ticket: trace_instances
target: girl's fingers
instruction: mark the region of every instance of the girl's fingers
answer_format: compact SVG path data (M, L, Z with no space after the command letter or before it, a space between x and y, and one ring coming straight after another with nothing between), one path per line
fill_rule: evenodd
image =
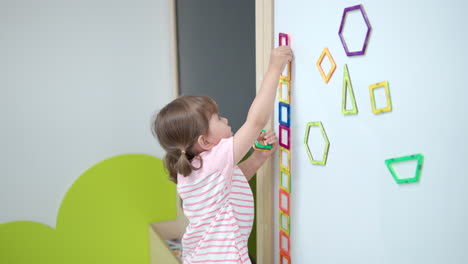
M263 141L267 144L275 144L278 140L274 131L267 131L266 133L264 132L260 134L259 139L259 140Z
M269 143L270 144L276 143L278 141L276 137L271 137L273 138L270 138L267 140Z
M291 51L291 47L287 45L283 45L276 48L276 49L280 51L289 51L289 52Z
M277 138L274 134L269 137L265 139L268 144L272 144L277 142Z
M271 137L275 136L275 132L273 131L268 131L265 135L265 139L267 139Z

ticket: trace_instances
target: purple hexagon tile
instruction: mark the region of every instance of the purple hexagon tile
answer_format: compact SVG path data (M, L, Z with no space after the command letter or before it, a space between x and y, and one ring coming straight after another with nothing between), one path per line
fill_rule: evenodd
M340 27L339 30L339 36L343 46L348 57L349 56L353 56L362 55L365 53L372 28L370 24L367 16L364 10L362 5L358 5L354 6L345 8L343 14ZM349 50L342 34L342 33L344 26L347 13L354 10L359 10L361 13L365 22L367 27L367 31L365 39L361 50L359 51L349 51Z

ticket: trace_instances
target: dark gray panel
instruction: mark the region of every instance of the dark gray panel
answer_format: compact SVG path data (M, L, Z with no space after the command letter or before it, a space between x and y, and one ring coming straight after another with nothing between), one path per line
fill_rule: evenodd
M181 94L197 94L210 96L219 104L220 112L229 119L234 132L242 125L245 120L250 105L255 95L255 1L249 0L232 1L226 0L177 0L177 7L179 65L179 80Z

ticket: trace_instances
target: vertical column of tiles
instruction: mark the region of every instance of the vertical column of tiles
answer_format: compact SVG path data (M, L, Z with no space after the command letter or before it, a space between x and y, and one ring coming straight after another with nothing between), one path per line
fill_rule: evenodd
M279 170L280 168L279 177L279 232L280 262L282 264L291 264L290 250L291 248L290 235L290 212L291 176L291 124L290 119L291 115L290 111L291 97L291 73L292 71L291 62L289 62L281 74L279 83L278 96L279 101L278 105L279 117ZM279 46L290 44L289 34L279 33Z

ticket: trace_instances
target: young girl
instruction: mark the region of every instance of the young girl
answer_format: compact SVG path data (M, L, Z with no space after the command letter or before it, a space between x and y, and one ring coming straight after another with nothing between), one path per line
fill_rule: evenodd
M277 139L274 132L260 133L265 126L272 112L280 74L288 62L292 60L292 50L286 46L282 46L272 51L268 70L265 75L260 89L249 110L246 121L234 136L226 118L219 116L217 104L210 98L202 96L181 96L167 105L159 112L153 125L153 132L167 153L164 159L171 180L177 184L177 191L183 202L183 210L190 222L182 239L183 253L183 263L229 263L240 264L251 263L248 253L247 242L252 228L254 217L254 200L248 181L277 147ZM245 161L236 166L246 154L257 139L274 146L271 151L256 151Z

